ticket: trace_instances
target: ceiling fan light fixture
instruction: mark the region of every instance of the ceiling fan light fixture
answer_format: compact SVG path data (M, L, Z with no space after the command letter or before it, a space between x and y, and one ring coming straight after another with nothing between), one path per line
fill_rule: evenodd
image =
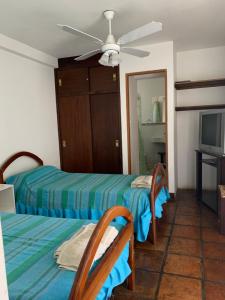
M101 65L114 67L119 65L120 61L119 54L117 51L111 49L103 53L101 57L98 62L101 64Z
M115 54L110 55L109 60L109 65L113 67L118 66L120 62L119 54L117 53L113 53Z
M109 62L109 56L107 52L103 53L101 57L98 62L100 62L98 63L104 66L108 66Z

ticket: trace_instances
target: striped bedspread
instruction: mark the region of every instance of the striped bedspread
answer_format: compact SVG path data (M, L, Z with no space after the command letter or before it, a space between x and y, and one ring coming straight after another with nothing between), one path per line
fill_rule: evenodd
M138 176L132 175L91 174L79 173L66 173L52 166L43 166L8 178L7 183L14 184L16 199L17 212L48 216L86 219L99 219L107 209L115 205L123 205L131 211L134 217L134 226L137 240L142 241L146 240L148 234L151 215L149 197L150 193L150 189L137 189L131 188L131 182ZM156 201L155 211L157 217L161 217L162 213L162 205L166 202L169 197L168 190L162 189Z
M9 214L0 212L3 234L3 239L6 262L7 277L10 300L20 299L23 300L34 299L45 300L63 300L68 299L73 282L76 273L68 270L59 269L54 258L54 251L63 241L68 239L82 226L91 222L86 220L61 219L38 216ZM113 288L123 282L131 272L128 263L128 246L126 246L107 279L98 295L97 299L107 299L111 294Z

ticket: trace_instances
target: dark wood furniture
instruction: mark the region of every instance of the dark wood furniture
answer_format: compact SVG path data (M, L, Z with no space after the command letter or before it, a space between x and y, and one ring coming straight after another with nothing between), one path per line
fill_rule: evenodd
M158 152L158 154L160 157L160 163L165 164L165 157L166 153L164 151L162 152Z
M148 240L152 241L154 245L155 242L156 244L157 236L157 227L155 213L155 202L160 191L162 187L167 188L168 186L167 179L167 175L165 170L162 164L158 163L155 167L153 173L152 184L151 188L150 199L149 199L152 216L152 220L151 221L152 225L151 227L151 231L149 231ZM15 154L10 157L4 162L2 166L0 166L0 184L5 182L4 181L4 172L14 161L20 157L25 156L32 158L39 164L37 165L43 165L43 162L39 157L32 153L24 151Z
M99 57L98 55L84 61L78 62L74 61L74 58L59 59L59 68L55 70L58 120L60 147L61 166L64 171L72 172L105 173L122 173L122 167L121 130L120 103L119 76L119 67L112 68L99 65L98 61Z
M220 78L222 79L213 79L205 80L193 81L189 80L183 81L179 81L175 82L175 88L178 90L190 89L199 88L214 87L221 86L225 86L225 78Z
M225 235L225 185L219 185L218 190L219 190L218 207L218 211L219 225L219 229L221 234Z
M133 223L132 214L124 207L116 206L107 211L98 223L91 237L84 253L78 269L72 289L70 295L70 300L90 300L95 299L98 293L112 269L112 268L126 245L129 241L129 264L132 271L130 276L128 278L128 288L134 291L135 285L135 276L134 253ZM89 272L99 245L102 238L108 226L117 216L121 216L126 219L127 223L118 235L104 255L100 262L90 275Z
M216 179L216 183L215 190L217 194L217 190L218 185L222 185L225 184L225 157L221 155L214 154L199 150L195 150L196 152L196 188L197 198L201 201L203 200L202 181L202 165L203 163L211 166L215 168L216 168L216 175L217 173ZM211 156L212 158L203 159L203 154L206 154ZM218 199L218 195L216 195L215 199L216 203L215 202L215 207L218 207L218 202L217 204ZM219 210L215 208L216 212Z
M219 104L217 105L209 105L193 106L179 106L175 107L175 111L184 111L197 110L201 110L218 109L223 109L225 108L225 104Z
M221 78L223 79L213 79L197 81L193 81L189 80L185 81L179 81L175 82L175 86L176 90L192 89L201 88L216 87L221 86L225 86L225 78ZM175 110L178 111L200 110L217 109L221 109L225 108L225 104L214 104L212 105L183 106L179 106L175 107Z

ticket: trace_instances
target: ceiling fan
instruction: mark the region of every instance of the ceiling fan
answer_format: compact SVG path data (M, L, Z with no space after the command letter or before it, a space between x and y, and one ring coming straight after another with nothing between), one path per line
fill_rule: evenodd
M101 47L90 51L82 55L75 58L76 61L84 60L94 55L99 53L103 53L99 61L100 64L106 66L111 66L113 67L119 65L120 61L119 54L121 52L127 53L139 57L144 57L149 56L150 52L134 48L124 47L124 45L142 38L162 30L162 23L158 22L152 22L140 27L133 30L123 35L116 41L112 33L112 29L111 22L114 17L115 12L111 10L107 10L103 13L109 24L109 33L105 41L102 40L96 37L67 25L58 24L64 31L90 39L96 43Z

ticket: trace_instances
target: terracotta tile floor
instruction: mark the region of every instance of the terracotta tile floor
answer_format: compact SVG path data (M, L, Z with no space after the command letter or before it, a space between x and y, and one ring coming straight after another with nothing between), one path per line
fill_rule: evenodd
M177 194L176 200L169 201L164 207L163 218L159 220L158 231L158 240L156 246L148 242L142 243L136 243L135 250L136 276L136 288L134 292L127 290L125 285L117 287L114 291L112 298L114 300L202 300L225 300L225 236L219 234L217 227L217 218L214 213L204 206L199 205L196 199L194 191L188 191L180 190Z

